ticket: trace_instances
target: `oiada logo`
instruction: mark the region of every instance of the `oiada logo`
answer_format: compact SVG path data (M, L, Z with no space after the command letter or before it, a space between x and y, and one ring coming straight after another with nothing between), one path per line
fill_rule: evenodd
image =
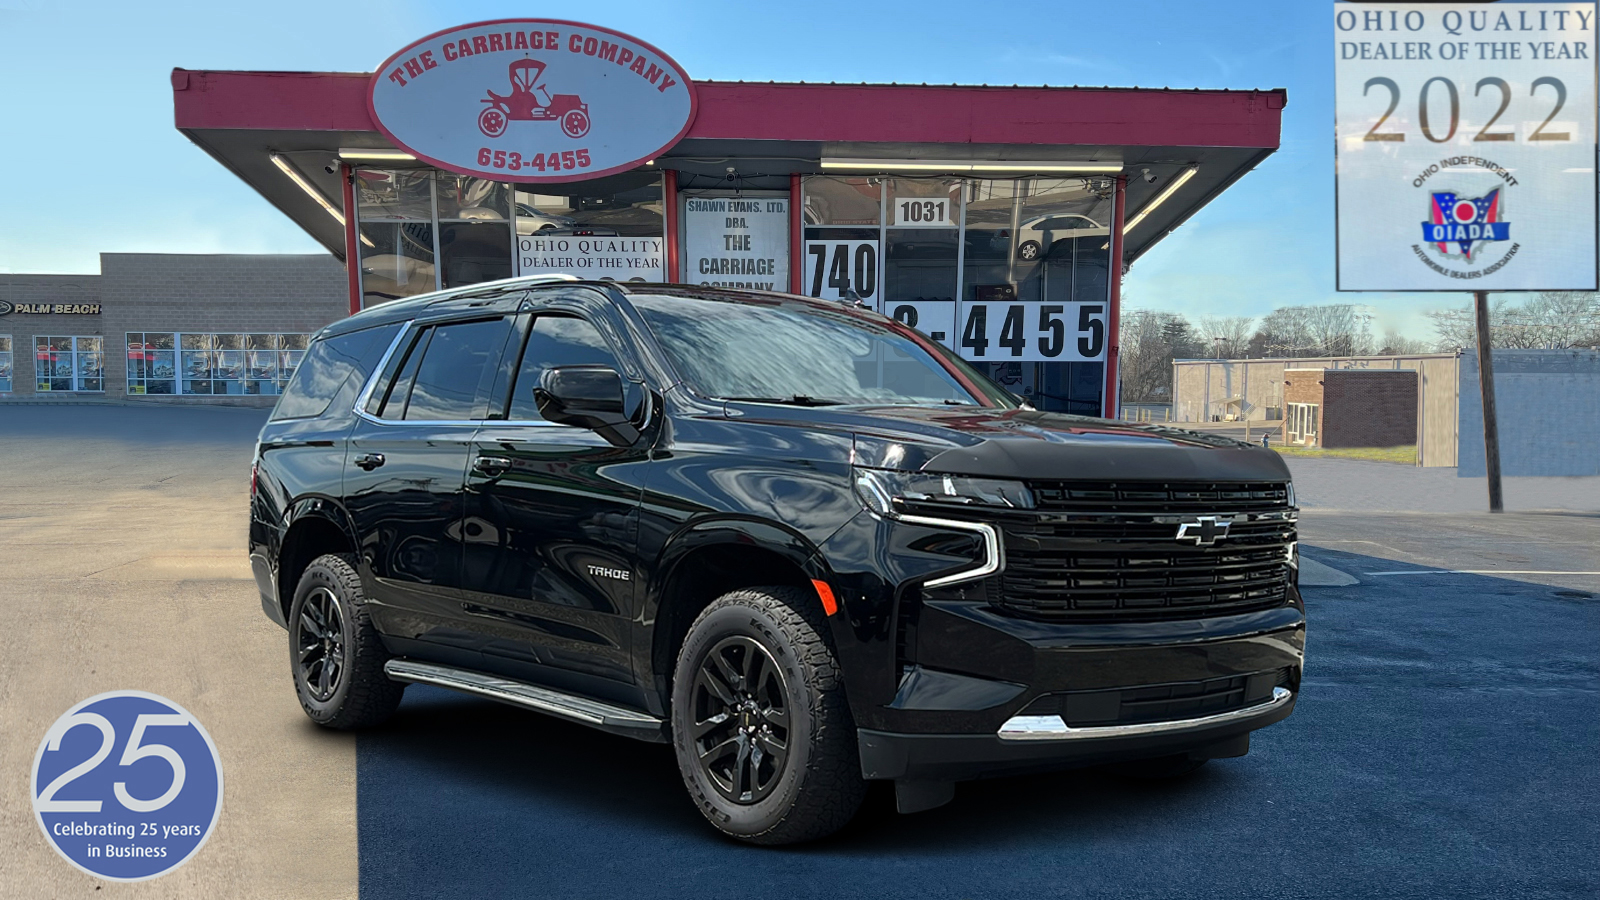
M1445 259L1470 264L1480 263L1483 250L1493 242L1501 242L1510 240L1510 224L1505 220L1500 187L1481 197L1464 199L1453 192L1431 192L1429 207L1429 220L1421 223L1424 242L1433 246Z
M504 182L559 183L600 177L636 169L676 144L690 129L696 110L695 88L684 70L661 50L626 34L582 23L542 19L506 19L451 28L413 42L382 63L369 81L369 106L374 122L395 146L443 170Z

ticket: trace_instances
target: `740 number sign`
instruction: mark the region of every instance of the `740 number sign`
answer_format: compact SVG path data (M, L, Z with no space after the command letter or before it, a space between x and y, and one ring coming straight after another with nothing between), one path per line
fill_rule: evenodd
M963 358L973 361L1093 361L1103 359L1106 345L1105 302L1050 302L1034 301L1007 303L970 302L962 304L956 348Z

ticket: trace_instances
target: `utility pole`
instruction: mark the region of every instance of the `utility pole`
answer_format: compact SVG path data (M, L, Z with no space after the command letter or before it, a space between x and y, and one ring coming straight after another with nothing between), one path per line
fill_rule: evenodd
M1490 513L1503 513L1503 505L1499 442L1491 350L1491 337L1487 291L1478 291L1474 293L1476 324L1476 332L1485 447L1485 459Z

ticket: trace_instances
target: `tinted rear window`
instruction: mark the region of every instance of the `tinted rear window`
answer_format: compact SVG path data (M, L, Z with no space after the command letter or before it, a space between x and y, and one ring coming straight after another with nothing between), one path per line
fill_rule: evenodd
M401 326L397 323L336 336L316 341L306 353L285 391L280 397L271 418L275 420L318 417L323 414L348 381L364 382L374 369L379 359Z

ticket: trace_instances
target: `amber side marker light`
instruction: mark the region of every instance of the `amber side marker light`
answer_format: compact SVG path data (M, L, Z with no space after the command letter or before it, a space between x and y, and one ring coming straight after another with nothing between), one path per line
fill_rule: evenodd
M827 616L832 616L837 613L838 607L835 597L829 585L821 580L813 579L812 583L819 597L824 611Z

